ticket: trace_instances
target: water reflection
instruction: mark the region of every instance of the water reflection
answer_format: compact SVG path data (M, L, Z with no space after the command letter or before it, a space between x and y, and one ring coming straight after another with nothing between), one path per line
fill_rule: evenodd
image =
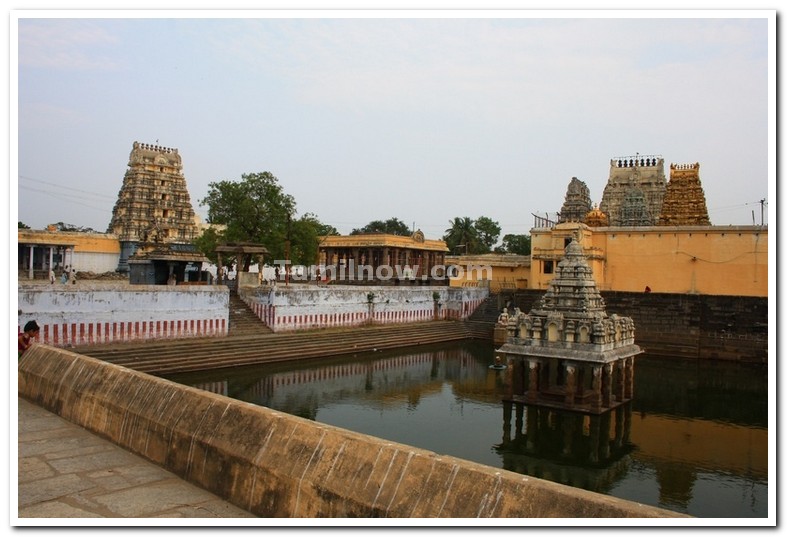
M488 368L494 362L494 347L488 343L466 342L381 353L172 376L176 381L313 420L536 477L703 517L736 517L767 516L767 371L730 364L706 364L638 358L634 401L596 416L503 402L505 372Z
M508 470L598 492L608 493L614 483L626 474L630 461L627 456L636 446L630 441L631 425L631 405L627 404L600 415L592 415L521 404L504 403L503 440L496 448L503 456L503 467ZM512 431L512 412L515 417Z

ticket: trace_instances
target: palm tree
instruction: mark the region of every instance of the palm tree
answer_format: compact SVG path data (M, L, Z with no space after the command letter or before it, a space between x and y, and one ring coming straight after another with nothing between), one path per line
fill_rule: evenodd
M449 222L451 227L447 229L443 239L446 243L451 253L454 253L457 248L463 247L465 253L471 254L479 251L480 242L477 231L475 227L473 219L466 217L458 217L453 219Z

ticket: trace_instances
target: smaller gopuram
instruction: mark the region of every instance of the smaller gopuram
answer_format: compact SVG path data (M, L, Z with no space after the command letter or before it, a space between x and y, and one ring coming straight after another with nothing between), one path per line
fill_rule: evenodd
M559 214L559 223L568 222L584 222L586 214L591 210L591 205L590 192L588 186L582 181L573 176L568 186L563 205Z
M564 258L558 263L555 277L551 281L545 294L527 315L517 310L510 315L505 310L498 321L498 329L504 326L508 333L507 341L497 351L497 361L506 363L508 393L504 401L600 414L631 400L633 395L634 357L643 352L634 341L634 324L632 318L615 315L608 316L586 257L579 242L573 240L566 246Z
M707 226L711 225L708 214L704 192L700 182L699 173L700 163L692 164L670 164L670 180L667 185L663 203L657 225L666 226L690 226L694 225Z
M600 209L608 218L608 226L650 226L655 224L660 214L667 183L664 171L664 159L657 155L640 155L610 159L609 177L603 193Z

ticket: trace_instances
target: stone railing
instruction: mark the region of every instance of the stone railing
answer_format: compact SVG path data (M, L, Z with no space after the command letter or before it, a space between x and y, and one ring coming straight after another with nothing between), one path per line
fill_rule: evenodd
M19 360L18 395L141 456L244 509L262 517L413 518L609 518L618 517L641 518L681 517L685 515L554 483L334 427L176 383L54 347L35 345Z

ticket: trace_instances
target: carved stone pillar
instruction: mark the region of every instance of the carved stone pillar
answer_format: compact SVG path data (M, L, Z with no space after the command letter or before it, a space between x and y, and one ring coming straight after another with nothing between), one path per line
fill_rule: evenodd
M600 410L602 403L602 372L603 366L599 364L600 365L593 365L592 368L591 397L590 404L592 410L596 411Z
M541 364L539 360L530 359L532 360L528 360L529 370L529 379L527 395L527 401L534 403L538 401L539 397L538 391L539 389L539 377L541 373Z
M634 363L635 359L633 356L625 359L625 365L626 375L624 391L624 397L628 400L633 398L634 382Z
M566 363L565 368L566 372L564 385L565 389L565 405L573 406L575 402L576 382L576 366L572 363Z
M626 359L616 361L615 366L618 372L618 376L614 388L614 394L616 401L621 402L625 401L625 392L626 370L625 365Z
M602 405L608 409L612 403L612 381L613 363L608 363L603 365L602 382Z
M510 400L515 395L514 386L514 379L513 375L514 371L513 362L514 364L514 359L509 355L506 359L507 366L504 374L506 393L507 396Z

